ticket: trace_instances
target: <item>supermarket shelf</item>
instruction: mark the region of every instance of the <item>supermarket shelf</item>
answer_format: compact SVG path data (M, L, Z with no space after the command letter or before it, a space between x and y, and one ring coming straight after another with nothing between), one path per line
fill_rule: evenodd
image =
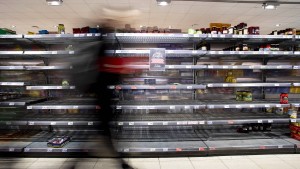
M76 53L73 51L24 51L24 55L70 55Z
M132 90L145 89L154 90L158 89L162 89L177 90L175 89L182 90L187 90L200 89L204 89L207 87L204 85L198 85L191 84L187 85L124 85L108 86L109 89L113 89L122 90L122 89L127 90Z
M67 99L63 100L52 100L36 104L28 106L27 105L27 109L39 110L46 109L84 109L100 109L100 107L94 104L94 100L88 99Z
M16 35L12 35L8 34L6 35L0 35L0 39L19 39L23 38L23 35L22 34Z
M64 90L75 89L75 86L58 86L52 85L50 86L26 86L26 90Z
M207 87L236 87L288 87L292 85L291 83L210 83L206 85L208 86Z
M22 55L23 53L23 51L0 51L0 55Z
M204 34L200 35L182 34L170 34L148 33L112 33L110 34L104 35L104 39L105 38L108 40L112 40L116 39L121 43L191 43L199 41L207 37L208 36Z
M204 141L204 142L208 147L209 153L215 151L232 150L230 151L237 150L258 150L277 149L294 149L294 144L289 142L282 139L252 139L250 140L228 140L208 141Z
M25 67L23 66L0 66L0 70L25 70Z
M166 153L171 152L191 152L195 151L201 153L205 153L206 149L207 151L207 146L201 141L188 141L182 142L179 141L175 142L118 142L117 144L117 148L119 152L128 153L149 153L162 152Z
M0 82L0 86L24 86L25 84L25 82Z
M127 57L125 56L132 57L139 57L143 56L145 57L149 57L150 50L115 50L107 50L106 53L107 54L120 56ZM196 50L166 50L166 56L169 57L192 57L206 54L206 51Z
M249 56L258 56L262 55L273 56L292 56L295 54L291 51L208 51L206 55L211 56L221 56L232 55Z
M15 142L9 141L0 141L0 152L23 152L23 148L31 144L33 142L17 142L13 141Z
M208 65L207 68L210 69L251 69L249 70L255 69L259 69L263 70L268 69L295 69L293 65Z
M239 108L263 108L276 107L280 108L281 107L290 107L290 104L279 104L279 101L261 101L245 102L241 102L233 100L232 101L228 100L224 101L207 101L206 104L207 108L210 109L220 109L226 108L224 109L230 108L234 108L232 109Z
M65 70L72 69L72 66L25 66L25 69L28 70Z
M293 40L294 36L292 35L243 35L221 34L210 34L206 35L209 36L204 40L209 41L219 41L217 42L224 41L242 41L246 43L255 43L270 42L268 43L274 42L278 42L289 41Z
M300 69L300 65L296 65L292 67L294 68L292 69Z
M99 142L73 142L71 141L62 148L53 148L47 147L47 142L34 142L31 144L25 147L24 150L25 153L35 152L46 153L70 153L74 152L78 153L82 152L88 152L101 151L101 148L99 148Z
M86 33L84 34L49 34L31 35L24 35L24 38L27 39L38 42L48 44L57 44L61 43L66 44L72 44L82 42L86 42L91 41L98 40L101 38L101 34L99 33Z
M43 98L21 98L17 99L12 99L4 101L2 101L0 102L0 106L8 106L12 107L21 106L25 106L25 105L37 103L46 100Z
M181 100L183 101L149 101L145 102L131 101L123 101L119 102L116 106L116 109L201 109L205 108L205 104L202 103L202 102L191 100L192 101L187 101Z
M244 112L245 113L224 111L222 112L215 112L195 114L190 113L158 114L145 114L142 116L133 115L129 114L125 114L119 115L118 120L113 122L114 125L121 126L182 126L215 125L233 125L242 124L257 123L261 123L288 124L293 119L289 119L288 115L278 115L270 113L266 113ZM296 121L300 120L300 119L296 119Z
M27 125L32 126L36 126L34 125L41 126L45 125L48 126L92 126L101 124L101 122L99 121L81 121L83 120L79 121L75 121L70 119L69 121L62 121L60 120L54 121L55 120L51 121L47 121L35 120L27 121Z

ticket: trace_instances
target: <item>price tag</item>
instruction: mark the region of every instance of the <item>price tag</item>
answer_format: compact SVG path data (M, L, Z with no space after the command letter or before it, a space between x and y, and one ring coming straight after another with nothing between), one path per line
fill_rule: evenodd
M198 123L198 121L188 121L188 125L197 125Z
M200 126L201 125L204 125L205 123L205 121L199 121Z
M210 125L214 123L211 121L207 121L207 125L208 124Z
M169 65L169 69L171 69L176 68L172 65Z
M199 105L195 105L194 108L195 109L200 109L200 106Z
M9 105L10 106L14 106L16 104L14 102L10 102Z
M78 109L80 107L78 106L73 106L73 109Z
M299 66L295 66L292 68L296 69L299 69Z
M295 119L291 119L292 124L293 123L296 123L298 121Z
M69 51L69 54L74 54L74 51Z
M48 148L47 151L48 152L52 152L54 150L52 148Z
M282 68L282 66L278 66L275 68L280 69Z
M56 122L50 122L50 125L56 125Z
M193 86L187 86L187 89L193 89Z
M268 120L268 123L273 123L273 120Z
M237 69L239 67L237 66L232 66L233 69Z
M191 69L193 67L189 65L186 66L187 69Z
M94 35L92 33L88 33L87 36L90 37Z
M26 148L25 147L24 152L29 152L30 150L30 148Z
M259 123L263 123L263 121L261 120L256 121Z
M182 149L180 148L176 148L176 151L182 151Z
M227 105L224 105L224 108L229 108L231 106Z
M185 109L190 109L190 106L184 106Z
M208 105L209 110L210 109L212 109L216 106L212 105Z
M156 148L150 148L150 152L152 152L156 151Z
M170 109L175 109L175 106L170 106Z
M256 52L253 52L254 55L258 54L258 52L254 51Z
M62 89L62 86L58 86L55 88L59 89Z
M120 126L123 126L125 124L122 122L118 122L119 127Z
M163 125L168 125L168 122L163 122Z
M132 125L130 126L134 125L134 122L129 122L129 125Z
M228 52L231 54L235 54L237 52L233 51Z
M13 123L9 121L8 122L7 120L6 125L11 125Z
M283 148L283 145L278 145L278 148Z
M68 149L64 148L63 147L62 152L68 152Z
M216 54L216 52L215 51L211 51L208 53L212 54Z
M68 122L68 125L73 125L75 123L71 122Z
M255 108L255 105L250 105L250 108Z
M212 34L212 37L218 37L218 35L216 34Z
M269 105L265 105L266 108L269 108L271 106Z
M220 35L221 38L225 38L225 35Z
M242 51L240 51L239 54L244 54L244 52Z
M42 106L42 109L47 109L49 107L45 106Z
M213 84L207 84L208 87L213 87Z
M95 36L100 36L100 33L96 33Z
M148 122L148 125L153 125L153 122Z
M30 122L27 124L32 125L36 124L34 123L36 122Z
M183 37L189 37L189 35L187 34L183 34Z
M84 34L79 34L80 37L84 37L86 35Z
M223 51L219 51L219 54L224 54L224 52Z
M75 86L71 86L70 89L75 89Z
M208 68L213 69L214 67L215 66L209 65L208 64Z
M283 106L280 104L276 104L276 108L277 107L279 108Z
M9 148L9 152L14 152L15 150L15 148Z
M221 85L224 87L228 87L230 85L226 84Z
M27 106L27 109L32 109L32 106Z
M280 84L275 83L274 86L280 86Z
M168 150L168 148L163 148L163 152L167 152Z
M79 34L74 34L74 37L79 37Z
M274 55L275 53L275 55L279 53L277 52L273 52Z
M58 54L58 52L56 51L52 51L52 54Z
M237 105L234 107L238 108L241 108L241 105Z
M228 66L223 66L224 69L228 69L230 67Z
M198 34L194 34L194 37L200 37L200 35Z
M127 152L131 151L128 149L130 148L126 148L122 151Z
M91 126L95 124L92 122L88 122L88 126Z
M284 55L288 55L290 53L288 52L283 52Z

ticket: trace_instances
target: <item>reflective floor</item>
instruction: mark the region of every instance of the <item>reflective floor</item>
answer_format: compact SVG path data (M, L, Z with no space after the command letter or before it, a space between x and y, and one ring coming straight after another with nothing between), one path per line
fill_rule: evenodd
M284 155L262 155L240 156L218 156L212 157L168 158L129 158L123 159L127 162L135 169L300 169L300 154L288 154ZM16 169L69 169L73 167L80 169L117 169L121 168L118 160L115 159L99 158L30 158L0 158L0 169L10 169L8 168Z

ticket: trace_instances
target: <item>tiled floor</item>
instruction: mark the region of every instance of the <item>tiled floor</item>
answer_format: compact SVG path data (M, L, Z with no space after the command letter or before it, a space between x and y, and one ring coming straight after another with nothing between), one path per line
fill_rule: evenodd
M136 169L300 169L300 154L289 154L285 155L264 155L242 156L222 156L208 157L164 158L135 158L123 159L126 161ZM83 169L121 169L117 159L89 158L79 158L81 159L73 158L20 158L16 159L6 158L0 158L0 169L68 169L72 166L77 166L74 168Z

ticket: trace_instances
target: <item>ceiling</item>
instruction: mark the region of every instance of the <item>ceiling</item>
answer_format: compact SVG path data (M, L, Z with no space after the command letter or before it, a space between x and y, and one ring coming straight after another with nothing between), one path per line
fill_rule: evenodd
M125 23L131 24L131 27L139 28L140 25L151 26L179 28L186 32L189 27L194 24L198 24L196 28L208 27L210 22L217 22L230 23L235 25L241 22L246 22L250 26L260 26L261 34L266 34L276 29L284 29L288 27L293 27L300 28L300 5L293 5L281 4L277 10L262 10L261 4L231 3L202 2L190 1L174 1L168 6L163 7L157 5L155 0L64 0L63 6L48 6L45 0L0 0L0 27L6 27L17 31L17 33L26 33L30 31L36 32L42 29L46 29L50 31L56 30L55 26L61 23L65 25L67 33L72 33L72 28L88 26L95 27L99 24L107 17L107 13L105 9L115 9L119 11L126 9L131 11L114 14L118 16L123 15L117 18L123 21L114 24L119 27L124 27ZM275 24L281 24L281 27L276 27ZM37 26L40 28L35 28L31 26Z

